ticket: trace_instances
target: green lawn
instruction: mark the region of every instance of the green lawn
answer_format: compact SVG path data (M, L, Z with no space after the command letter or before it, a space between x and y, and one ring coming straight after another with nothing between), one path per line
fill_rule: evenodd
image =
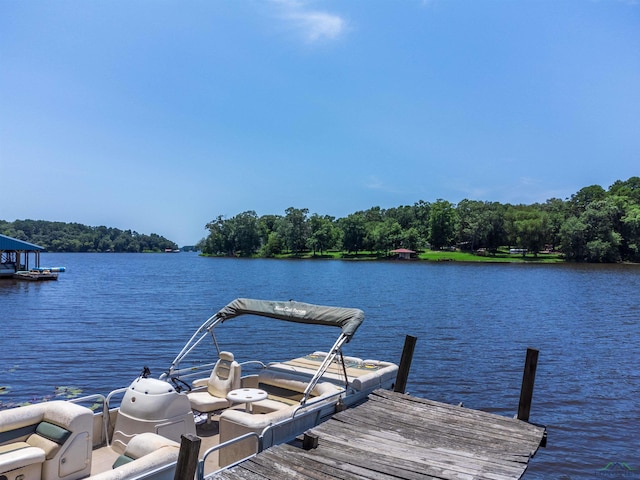
M520 254L510 254L506 251L499 251L494 255L488 254L484 256L472 254L472 253L457 251L427 251L418 255L420 260L435 261L479 262L484 263L558 263L564 261L560 254L538 254L537 257L532 254L528 254L524 256Z

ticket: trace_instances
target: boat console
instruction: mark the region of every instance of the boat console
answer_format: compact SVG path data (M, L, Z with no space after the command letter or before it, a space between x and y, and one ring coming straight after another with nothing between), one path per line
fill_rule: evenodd
M135 435L146 432L155 433L171 440L179 442L182 434L196 434L195 422L188 397L176 391L172 384L158 379L146 378L141 376L129 386L122 400L113 431L111 446L116 453L123 453L128 443Z

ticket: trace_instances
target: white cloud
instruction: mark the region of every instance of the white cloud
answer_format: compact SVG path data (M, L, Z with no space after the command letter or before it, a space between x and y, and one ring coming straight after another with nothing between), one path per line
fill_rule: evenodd
M297 23L299 28L306 33L306 36L309 41L313 42L325 39L334 39L340 36L343 32L345 28L345 22L340 16L322 12L303 12L301 13L292 13L288 15L292 21Z
M338 15L321 11L310 10L304 2L288 0L272 0L274 4L280 6L282 18L289 22L298 31L311 43L327 40L333 40L341 36L346 31L346 21Z

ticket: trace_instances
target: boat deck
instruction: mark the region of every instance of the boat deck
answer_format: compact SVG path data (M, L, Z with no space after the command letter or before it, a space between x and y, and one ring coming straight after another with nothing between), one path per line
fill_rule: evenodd
M219 426L218 416L213 416L211 423L200 423L197 427L197 436L200 438L201 442L199 454L199 458L202 458L205 452L209 449L219 444L220 443ZM216 471L219 467L219 461L218 452L215 452L207 457L204 472L206 473Z
M111 470L113 465L117 458L120 455L109 447L104 446L93 450L92 454L91 475L96 475L103 472Z
M383 390L376 390L364 404L336 414L328 421L307 432L318 440L317 448L306 450L293 443L275 446L226 471L217 473L209 478L234 480L311 478L318 479L381 479L385 478L408 479L478 479L509 480L522 478L529 461L546 441L546 429L523 421Z
M210 424L201 418L196 427L196 435L201 439L199 458L209 449L219 444L220 440L219 429L219 415L213 415ZM119 456L115 450L108 446L102 446L93 450L92 455L92 461L91 476L96 475L100 473L112 470L112 466ZM208 456L205 467L205 472L213 472L219 468L218 453L216 452ZM238 405L230 408L239 410L244 409L244 405Z

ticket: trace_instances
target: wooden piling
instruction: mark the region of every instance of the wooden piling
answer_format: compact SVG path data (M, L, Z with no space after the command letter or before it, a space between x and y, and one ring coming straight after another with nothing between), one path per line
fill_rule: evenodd
M532 400L537 364L539 350L528 347L527 351L524 370L520 397L517 416L518 420L529 421L530 411Z
M310 432L305 432L303 437L302 448L307 451L318 447L318 443L319 439L318 435Z
M181 437L181 443L175 472L174 476L174 480L183 480L195 478L198 464L201 439L195 435L189 434L183 434Z
M406 386L413 355L415 348L417 337L406 335L405 341L394 388L394 392L401 393L405 393Z

